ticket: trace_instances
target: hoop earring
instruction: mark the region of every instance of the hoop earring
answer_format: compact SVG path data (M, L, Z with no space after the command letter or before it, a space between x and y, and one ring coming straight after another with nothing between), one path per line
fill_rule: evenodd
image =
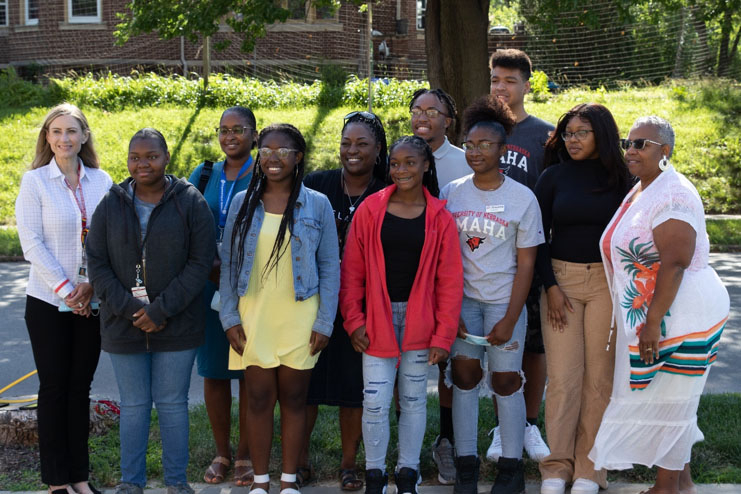
M662 159L660 160L658 164L659 168L662 172L666 170L671 164L667 156L663 155Z

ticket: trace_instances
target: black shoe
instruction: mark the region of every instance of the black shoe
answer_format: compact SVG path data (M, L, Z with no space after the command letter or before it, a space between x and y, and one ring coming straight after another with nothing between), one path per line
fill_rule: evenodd
M388 474L378 469L371 469L365 471L365 494L386 494L388 479Z
M491 494L525 494L524 464L521 459L500 457L498 461L498 473L491 490Z
M479 475L480 460L477 456L471 455L469 456L457 456L455 459L456 473L456 477L453 494L477 494L478 491L477 486Z
M416 470L406 467L399 470L395 475L395 481L397 489L397 494L417 494L416 486L417 486L418 473Z

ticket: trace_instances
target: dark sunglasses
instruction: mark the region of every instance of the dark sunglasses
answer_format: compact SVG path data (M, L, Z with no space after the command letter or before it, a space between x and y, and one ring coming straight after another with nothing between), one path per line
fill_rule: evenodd
M374 121L378 120L378 118L375 114L365 111L356 111L349 113L345 116L343 120L343 124L345 124L351 119L357 116L361 117L367 120Z
M639 138L634 140L625 139L621 139L621 146L623 150L627 151L632 147L637 150L644 150L646 143L656 144L655 145L661 146L664 144L648 139Z

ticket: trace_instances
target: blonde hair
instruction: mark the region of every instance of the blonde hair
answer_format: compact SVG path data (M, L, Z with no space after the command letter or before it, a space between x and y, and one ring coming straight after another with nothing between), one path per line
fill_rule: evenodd
M49 111L45 118L37 139L35 156L30 166L33 170L47 165L51 160L54 155L46 138L51 122L60 116L67 115L74 117L78 122L83 133L87 138L81 146L80 152L78 154L84 165L93 168L99 168L99 162L97 154L94 147L93 138L86 118L80 109L74 105L69 103L63 103L56 106Z

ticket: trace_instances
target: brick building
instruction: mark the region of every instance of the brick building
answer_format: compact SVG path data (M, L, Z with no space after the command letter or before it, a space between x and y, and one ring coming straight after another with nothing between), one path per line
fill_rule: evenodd
M44 73L107 71L129 74L133 69L155 70L178 73L201 72L203 42L192 43L180 38L166 41L160 40L154 35L138 36L122 46L116 46L113 33L118 22L116 14L125 10L126 0L0 0L0 69L13 66L21 75L32 76ZM240 52L241 39L225 25L212 39L212 46L225 39L232 40L231 46L223 51L211 50L212 71L223 71L265 78L298 78L313 79L324 64L332 63L344 66L349 72L367 76L367 14L359 12L357 5L342 1L338 11L313 7L305 0L275 0L291 12L288 22L267 26L267 36L257 41L255 49L249 53ZM373 5L374 77L424 78L427 69L424 42L424 11L426 0L384 0ZM517 46L523 43L511 35L491 35L489 41L490 52L500 46ZM388 54L379 54L382 43Z
M203 42L192 43L180 38L166 41L160 40L154 35L139 36L120 46L116 46L113 33L118 22L116 14L125 10L126 0L0 0L0 68L12 66L21 73L52 73L70 70L87 71L109 70L126 74L136 67L176 72L201 72ZM223 51L211 50L212 71L225 70L259 76L310 74L326 63L342 64L350 71L367 75L366 61L368 48L367 14L359 12L358 6L343 1L337 11L312 7L304 0L276 0L291 12L289 21L268 26L267 37L259 39L253 52L244 53L239 50L241 40L225 25L212 39L212 46L225 39L232 40L231 46ZM385 0L373 6L375 76L421 77L425 69L423 16L425 0ZM382 42L388 49L388 56L380 57L378 49Z

